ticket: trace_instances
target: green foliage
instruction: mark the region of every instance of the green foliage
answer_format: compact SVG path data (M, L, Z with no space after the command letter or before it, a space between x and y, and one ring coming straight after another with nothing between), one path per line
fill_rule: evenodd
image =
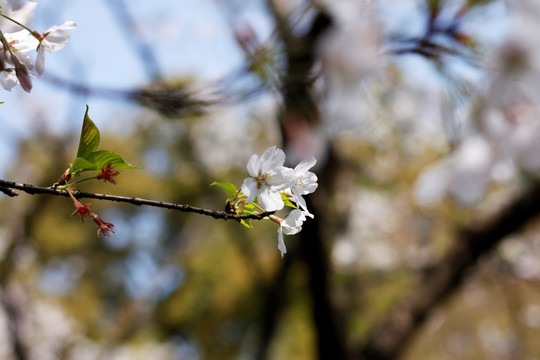
M252 215L257 214L260 212L253 203L245 204L245 198L239 195L240 193L234 184L230 183L222 182L214 182L209 185L212 186L217 186L225 190L230 197L227 201L227 208L233 212L239 215ZM253 228L251 219L243 219L239 221L243 225L248 228Z
M290 201L286 194L281 193L281 197L285 205L285 206L290 207L294 209L298 209L298 208L295 204Z
M235 185L231 183L219 182L214 182L209 185L211 186L217 186L223 189L228 193L229 197L233 198L236 194L238 190L237 189Z
M134 169L136 167L126 161L118 154L108 150L97 150L100 142L100 134L98 129L88 115L89 107L87 105L80 137L77 155L70 167L70 171L71 175L75 176L87 171L100 171L101 169L109 164L116 169Z
M88 115L89 108L87 104L86 111L84 116L83 125L80 138L79 145L77 153L77 157L86 158L87 156L98 148L100 141L100 135L99 131L93 122Z

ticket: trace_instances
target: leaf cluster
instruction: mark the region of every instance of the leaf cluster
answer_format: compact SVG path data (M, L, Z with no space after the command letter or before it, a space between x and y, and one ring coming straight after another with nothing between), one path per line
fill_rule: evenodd
M88 115L89 108L87 105L84 118L77 154L75 159L70 166L69 171L72 176L76 176L88 171L100 171L109 164L116 169L134 169L136 167L126 161L117 153L107 150L97 150L100 142L100 134L98 129Z

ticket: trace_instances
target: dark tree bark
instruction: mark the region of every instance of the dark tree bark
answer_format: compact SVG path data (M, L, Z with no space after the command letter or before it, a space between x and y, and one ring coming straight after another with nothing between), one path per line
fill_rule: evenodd
M282 93L284 105L280 119L285 148L291 146L298 138L302 138L298 132L308 131L313 127L320 125L320 115L316 100L313 96L312 86L313 80L312 72L316 59L317 44L320 38L331 25L331 19L327 14L320 12L313 20L310 31L303 36L295 37L289 28L287 22L275 12L281 37L286 48L287 69L283 82ZM331 237L328 231L328 224L323 220L328 209L322 208L313 204L308 204L315 216L315 221L310 220L306 222L300 235L299 251L301 259L307 264L309 279L309 291L313 306L312 314L316 332L318 358L335 360L346 359L345 340L344 333L337 309L333 303L330 276L332 272L330 264L328 247ZM335 179L336 175L328 177L320 177L317 198L328 197ZM326 173L329 167L333 167L341 162L335 161L330 144L326 144L328 153L324 156L327 160L321 171ZM340 174L337 170L329 174Z

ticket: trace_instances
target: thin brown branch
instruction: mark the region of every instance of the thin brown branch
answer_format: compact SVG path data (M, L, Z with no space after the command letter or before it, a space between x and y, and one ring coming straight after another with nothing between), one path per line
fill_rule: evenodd
M0 187L0 192L1 192L10 197L14 197L18 195L17 193L12 190L8 188L6 188Z
M94 193L89 193L76 191L72 191L73 195L78 199L85 198L127 203L139 206L149 206L199 214L212 217L216 219L233 220L239 221L246 219L260 220L276 212L264 212L259 214L239 215L222 211L200 208L189 205L166 202L156 200L133 197ZM64 190L56 189L52 187L42 187L26 184L13 182L0 179L0 191L4 192L13 189L19 190L32 195L39 194L69 197L69 193Z

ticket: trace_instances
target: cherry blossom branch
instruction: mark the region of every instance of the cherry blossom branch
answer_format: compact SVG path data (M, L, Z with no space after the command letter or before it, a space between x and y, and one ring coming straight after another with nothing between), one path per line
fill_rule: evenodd
M275 213L275 211L266 211L259 214L252 214L238 215L222 211L200 208L183 204L179 204L135 197L130 197L114 195L82 192L78 191L72 191L75 198L80 199L85 198L112 201L132 204L138 206L150 206L169 209L184 212L190 212L212 217L216 219L233 220L239 221L246 219L261 220L266 217ZM52 187L41 187L28 184L18 183L0 179L0 191L11 197L19 195L11 189L19 190L32 195L39 194L69 197L68 191L64 190L56 189Z

